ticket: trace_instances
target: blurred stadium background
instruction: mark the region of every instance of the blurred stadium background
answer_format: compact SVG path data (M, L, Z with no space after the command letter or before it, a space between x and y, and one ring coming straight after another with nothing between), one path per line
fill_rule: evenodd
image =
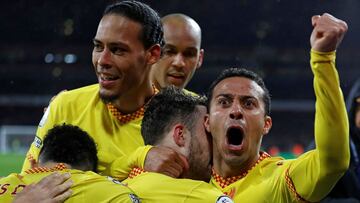
M309 38L312 29L310 20L312 15L328 12L348 22L349 30L339 50L337 62L344 94L346 96L355 79L360 76L360 48L360 1L356 0L300 0L295 1L273 0L226 0L222 1L210 0L150 0L145 1L163 15L170 13L179 12L189 15L199 23L203 32L203 47L205 51L205 60L202 68L198 70L188 88L199 93L204 93L210 83L223 68L237 66L249 68L258 72L264 77L272 96L273 103L272 108L273 128L263 141L264 149L274 154L280 153L288 158L301 154L313 137L314 104L315 100L312 88L312 75L309 66ZM71 89L97 82L91 63L92 42L103 8L111 1L88 1L82 0L68 1L27 1L23 0L13 1L2 2L2 12L0 13L1 37L3 41L0 47L0 140L0 176L19 171L26 151L34 136L36 127L42 116L43 110L52 96L64 89Z

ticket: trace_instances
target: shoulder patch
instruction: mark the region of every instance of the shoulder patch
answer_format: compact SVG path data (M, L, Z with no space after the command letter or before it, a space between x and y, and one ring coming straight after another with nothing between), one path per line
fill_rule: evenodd
M50 110L50 105L49 105L46 110L43 116L40 121L39 126L39 127L43 127L47 120Z
M233 203L232 199L227 196L223 195L224 196L220 196L216 201L216 203Z
M33 143L35 147L40 148L41 148L42 144L42 141L40 137L36 136L35 137Z
M136 194L131 193L129 195L130 200L134 203L141 203L140 199L135 195Z
M108 180L113 182L113 183L121 185L126 186L126 185L122 183L122 182L118 180L113 178L114 177L108 176L107 177Z

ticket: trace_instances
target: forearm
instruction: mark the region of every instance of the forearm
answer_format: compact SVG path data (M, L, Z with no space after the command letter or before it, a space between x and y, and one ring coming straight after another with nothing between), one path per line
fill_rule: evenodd
M314 75L314 87L316 98L315 129L314 131L316 146L315 150L297 159L290 167L289 171L290 177L293 182L297 192L301 197L309 201L319 201L329 193L331 189L348 167L350 155L349 154L348 121L342 93L340 89L338 75L335 66L335 53L322 53L311 51L311 64Z
M311 56L311 64L314 75L314 87L316 98L315 130L315 135L316 149L319 154L320 162L325 169L327 169L327 173L335 172L339 170L344 171L348 166L350 157L349 148L349 127L345 104L340 87L338 74L335 67L335 53L321 53L312 51Z

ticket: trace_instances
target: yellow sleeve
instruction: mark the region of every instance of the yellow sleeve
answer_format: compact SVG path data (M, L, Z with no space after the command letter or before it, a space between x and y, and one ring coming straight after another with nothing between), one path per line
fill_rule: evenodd
M290 165L289 172L290 179L292 180L296 191L300 196L306 200L313 202L319 201L327 195L335 184L347 169L350 161L349 142L349 127L345 104L342 92L340 88L338 73L335 67L335 52L326 53L322 53L311 50L311 66L314 77L314 87L316 98L315 127L315 137L316 149L300 157Z
M56 123L56 114L61 114L59 111L58 104L61 96L59 94L51 103L48 107L41 120L37 129L36 135L26 155L21 172L23 172L30 168L31 168L31 161L37 161L43 142L44 138L47 133L47 131L53 127Z
M110 168L110 176L111 176L117 179L122 180L126 179L132 168L137 167L144 168L144 164L146 157L147 154L152 147L151 145L145 145L147 146L143 146L139 147L127 157L123 156L120 157L113 161Z

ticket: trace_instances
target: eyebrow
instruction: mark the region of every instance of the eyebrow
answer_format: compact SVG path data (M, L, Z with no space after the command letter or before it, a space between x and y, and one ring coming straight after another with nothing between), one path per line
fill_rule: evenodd
M215 98L222 97L224 97L228 99L232 99L235 97L231 94L222 93L224 94L219 94L215 96ZM244 96L240 96L241 101L242 100L247 99L256 99L256 97L248 95L242 95Z
M92 39L93 43L102 43L102 42L94 38L93 37L93 41Z
M108 43L108 45L113 47L114 46L120 46L130 49L130 48L127 44L120 42L112 42ZM93 40L94 44L95 43L105 44L103 42L95 38Z
M177 47L176 46L171 44L165 43L164 48L172 48L177 49ZM185 47L187 48L184 50L188 50L193 51L191 50L197 51L198 50L197 47Z
M170 44L166 44L166 42L163 48L166 49L166 48L171 49L177 49L176 46Z
M219 94L215 96L215 98L222 97L224 97L230 99L234 98L234 96L230 94L221 93L223 94Z

